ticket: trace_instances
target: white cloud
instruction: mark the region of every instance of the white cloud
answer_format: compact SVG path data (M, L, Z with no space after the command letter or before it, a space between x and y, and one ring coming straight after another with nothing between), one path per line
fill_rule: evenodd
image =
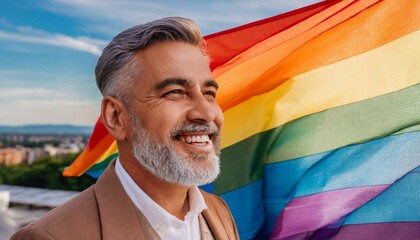
M20 70L16 69L0 69L0 103L9 99L34 98L35 97L39 99L49 99L53 100L58 99L71 99L69 100L88 99L94 101L99 101L102 97L94 79L94 75L79 74L63 72L51 73L45 71L29 70L24 69Z
M204 34L208 34L254 21L265 18L320 1L320 0L291 0L225 1L110 1L84 0L48 0L33 2L43 8L52 12L73 17L79 22L78 28L79 32L88 32L90 36L95 36L95 33L105 33L109 38L127 27L159 18L169 16L182 16L190 18L197 22ZM60 71L56 73L34 70L12 69L0 69L0 124L55 123L65 123L94 125L99 115L100 95L96 88L94 81L94 76L84 76L82 81L80 76ZM102 49L108 42L84 36L71 36L61 33L52 33L26 26L15 26L0 16L0 41L15 41L14 47L19 47L20 51L28 51L21 46L29 46L18 43L41 44L65 48L88 53L96 56L100 55Z
M81 95L80 96L79 92L74 92L70 89L66 88L62 89L57 89L37 87L1 87L0 92L0 109L4 110L1 106L12 105L15 107L15 110L20 110L21 107L25 108L25 106L30 105L53 106L60 106L64 107L71 106L83 106L87 103L91 104L94 103L99 102L97 96L93 97Z
M275 0L253 1L135 1L107 1L85 0L51 0L37 2L42 7L50 11L60 14L78 17L90 21L84 21L81 27L88 31L105 33L112 36L130 26L150 21L158 18L177 15L190 18L197 22L205 35L275 15L314 3L321 0L305 0L299 1L285 0L279 1ZM42 44L76 50L99 56L108 41L94 39L84 36L70 36L59 33L50 33L27 26L15 26L4 19L0 17L0 25L7 28L0 31L0 40L5 40L37 44Z
M87 107L92 106L97 104L93 101L87 100L80 100L60 99L20 99L13 102L13 105L22 109L29 109L27 108L33 109L35 105L39 107L35 107L39 109L50 110L55 110L59 108L64 109L72 108L74 107L78 108L83 107Z
M102 48L106 45L105 41L100 40L82 36L77 37L73 37L61 34L55 34L44 32L44 31L25 26L20 26L16 28L18 32L13 32L0 30L0 39L5 40L23 42L27 43L42 44L66 48L89 53L98 56L101 54Z
M47 123L56 124L94 125L100 113L99 103L87 101L64 101L32 100L19 100L4 106L0 105L2 110L0 113L0 124L12 125L35 124L43 124ZM19 111L15 110L19 107Z
M15 69L7 68L9 69L0 68L0 82L1 80L8 81L14 81L18 82L21 81L26 80L29 78L35 78L33 77L42 78L53 78L57 75L56 74L43 71L25 70L19 69Z
M20 97L29 98L36 97L51 96L55 94L55 92L51 90L42 88L7 88L5 89L0 89L0 99L5 98L16 98Z
M30 86L21 87L1 86L0 89L0 125L4 124L9 125L38 124L48 123L57 124L67 124L90 125L94 125L100 113L100 98L99 94L85 93L80 92L68 87L62 88L53 88L52 86L38 87L28 87ZM3 73L12 76L16 74L12 71L0 71L0 75Z
M9 124L18 125L31 123L52 123L57 124L62 123L66 123L86 125L93 125L99 116L100 105L100 101L81 99L76 99L68 93L55 91L43 88L6 88L0 90L0 124Z
M43 7L51 11L92 20L94 22L90 29L97 31L105 30L107 34L115 34L127 27L159 18L169 16L181 16L190 18L196 21L204 33L207 34L233 27L275 15L315 3L321 0L304 0L300 1L290 0L238 1L103 1L99 2L94 0L51 0L47 3L43 2ZM108 29L113 26L113 30ZM105 27L99 25L106 25L106 29Z

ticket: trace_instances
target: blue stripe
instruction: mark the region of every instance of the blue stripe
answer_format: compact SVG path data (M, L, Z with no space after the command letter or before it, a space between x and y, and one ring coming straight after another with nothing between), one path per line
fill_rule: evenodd
M214 184L212 183L210 183L205 185L199 186L202 190L203 190L209 193L213 193L214 195Z
M263 190L265 206L266 223L263 230L264 233L269 233L273 227L277 218L288 202L294 197L305 196L325 191L335 190L354 187L374 185L391 184L405 174L420 165L420 131L417 131L384 138L323 153L288 161L271 164L265 166L264 180L264 186Z
M418 167L409 173L401 179L396 182L381 194L366 204L349 215L347 217L344 224L359 224L372 223L395 222L420 222L420 167Z
M305 196L325 191L335 190L362 186L390 184L416 167L420 165L420 131L417 131L384 138L356 145L340 148L336 150L283 162L265 165L264 182L267 196L277 199L290 196L297 197Z
M260 180L242 187L235 190L221 195L228 205L236 223L240 237L240 239L250 239L254 237L262 227L264 219L264 214L263 203L261 193L262 181Z
M103 170L95 171L89 171L89 170L84 173L86 174L96 179L97 179L101 176L105 169L101 169Z

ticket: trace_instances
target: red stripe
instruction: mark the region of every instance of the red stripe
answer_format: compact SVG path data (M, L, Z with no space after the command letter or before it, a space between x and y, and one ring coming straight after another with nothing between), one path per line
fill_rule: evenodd
M208 49L208 54L212 57L212 61L210 66L212 70L228 61L240 53L259 42L300 22L340 1L337 0L328 0L296 10L258 21L220 32L206 36L205 37L207 44L212 47Z
M100 141L108 135L108 132L106 128L102 122L100 117L99 117L96 123L94 128L93 133L88 143L88 145L87 147L91 149L95 147Z

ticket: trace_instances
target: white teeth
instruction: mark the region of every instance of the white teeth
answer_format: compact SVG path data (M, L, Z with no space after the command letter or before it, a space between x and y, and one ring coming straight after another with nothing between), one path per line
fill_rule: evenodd
M200 136L190 136L182 137L182 136L178 139L181 141L189 143L205 143L210 141L210 139L208 135L202 135Z
M209 136L207 135L202 135L201 140L202 142L206 142L210 141Z

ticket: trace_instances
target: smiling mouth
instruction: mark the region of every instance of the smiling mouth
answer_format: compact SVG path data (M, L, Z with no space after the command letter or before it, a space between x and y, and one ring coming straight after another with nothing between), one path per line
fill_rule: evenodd
M210 140L212 135L202 134L198 134L196 135L177 135L176 138L179 141L184 142L188 144L200 146L204 146L211 142L211 140Z

